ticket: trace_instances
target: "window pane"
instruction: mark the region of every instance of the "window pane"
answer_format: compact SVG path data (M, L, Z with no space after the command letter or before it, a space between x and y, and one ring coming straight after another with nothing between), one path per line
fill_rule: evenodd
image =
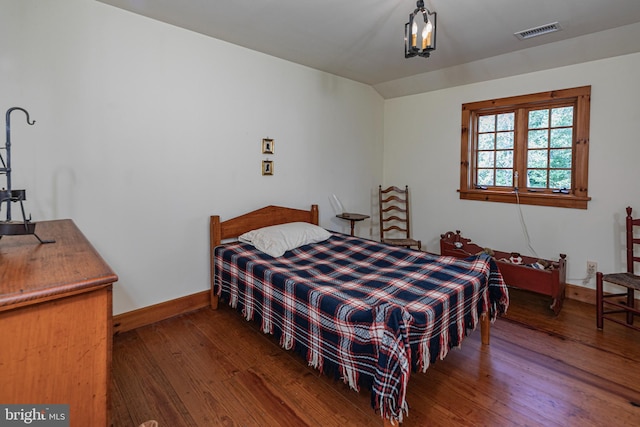
M512 169L497 169L496 172L496 185L499 186L513 186L513 174Z
M551 127L572 126L573 124L573 106L567 106L569 107L553 108L551 114Z
M547 170L527 170L527 183L529 188L547 188Z
M478 131L481 132L494 132L495 130L495 115L489 115L485 116L480 116L478 120Z
M589 144L583 142L589 142L590 86L568 89L557 89L533 94L492 99L462 104L461 125L460 185L459 190L461 199L491 202L514 202L513 186L523 186L518 202L531 205L586 209L590 198L588 192L588 164ZM517 170L521 176L516 180Z
M494 153L495 152L492 151L488 152L478 152L478 167L481 168L485 168L494 167Z
M534 131L529 131L528 136L528 148L544 148L548 147L548 134L547 130L532 130Z
M527 168L547 168L548 161L547 156L548 150L528 150Z
M502 132L497 134L497 148L500 149L509 149L514 148L514 132Z
M496 151L496 167L503 168L513 168L513 150L506 150L504 151Z
M486 186L493 185L493 169L478 169L478 171L477 176L478 174L477 184Z
M549 128L549 112L548 108L543 110L534 110L529 112L529 117L528 128L530 129Z
M572 140L573 128L563 128L561 129L551 129L550 134L551 141L550 142L550 147L554 148L567 147L572 147Z
M497 131L503 131L514 130L514 121L515 113L505 113L497 115Z
M478 149L481 150L491 150L495 148L495 134L493 133L489 133L487 134L480 134L478 137Z
M550 181L549 184L549 188L560 189L564 188L569 189L571 188L571 170L551 170L549 173L549 177Z
M550 168L565 168L570 169L572 161L572 153L571 149L559 149L555 150L550 150Z

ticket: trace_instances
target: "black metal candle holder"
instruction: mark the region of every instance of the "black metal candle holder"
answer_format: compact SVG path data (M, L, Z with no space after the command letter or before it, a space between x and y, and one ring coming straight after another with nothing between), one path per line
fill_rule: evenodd
M0 221L0 237L8 235L33 235L42 243L52 243L56 240L46 240L42 239L35 233L36 223L31 221L31 214L27 219L24 208L24 202L26 199L26 190L12 190L11 174L12 170L11 165L11 141L10 118L11 113L15 110L19 110L25 112L27 124L32 125L36 122L30 120L29 113L24 109L20 107L12 107L6 111L6 143L4 147L0 147L0 150L5 149L6 160L0 152L0 175L5 175L6 179L6 188L0 189L0 212L4 203L6 203L6 221ZM22 215L22 221L12 221L11 207L13 203L19 203Z

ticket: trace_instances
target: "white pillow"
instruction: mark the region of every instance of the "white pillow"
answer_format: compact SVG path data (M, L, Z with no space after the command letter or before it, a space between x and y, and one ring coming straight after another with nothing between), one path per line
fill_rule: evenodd
M278 257L283 255L287 251L307 244L320 242L329 238L332 234L325 229L315 225L304 222L293 222L284 224L266 227L250 231L241 235L238 239L242 242L251 244L257 249L274 257Z

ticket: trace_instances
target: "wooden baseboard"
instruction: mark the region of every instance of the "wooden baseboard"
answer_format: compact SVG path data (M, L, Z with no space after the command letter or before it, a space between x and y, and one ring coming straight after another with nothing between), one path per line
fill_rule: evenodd
M567 284L565 290L565 297L594 305L596 304L596 290L575 285ZM640 299L638 299L636 293L636 305L640 304Z
M117 315L113 319L113 333L116 334L152 324L175 316L209 306L210 304L210 291L207 290L179 298Z
M594 305L596 304L596 293L595 289L586 288L578 285L566 284L565 291L565 298L567 298Z

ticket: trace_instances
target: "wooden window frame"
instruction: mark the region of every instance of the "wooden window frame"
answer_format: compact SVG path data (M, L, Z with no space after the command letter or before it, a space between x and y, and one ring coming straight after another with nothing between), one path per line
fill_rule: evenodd
M462 104L461 138L460 199L483 201L583 209L587 209L587 204L591 199L588 194L588 170L590 106L591 86L573 88ZM475 169L475 124L478 113L513 111L522 109L554 107L562 103L570 103L574 105L574 125L572 153L572 186L567 193L558 193L548 189L526 189L526 173L521 173L516 184L517 188L491 186L476 189L474 181ZM526 148L526 137L516 136L516 147L520 144L520 150ZM516 127L526 127L526 120L516 112ZM526 165L518 164L513 167L523 171Z

